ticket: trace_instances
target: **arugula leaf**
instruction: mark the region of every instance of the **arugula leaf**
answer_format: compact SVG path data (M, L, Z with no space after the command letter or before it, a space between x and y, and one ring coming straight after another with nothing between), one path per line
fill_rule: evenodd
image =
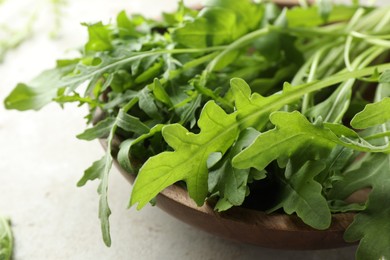
M107 140L107 147L106 154L100 160L96 161L85 171L83 176L77 184L79 187L84 185L89 180L101 179L98 188L98 194L100 195L99 206L99 218L101 221L101 228L104 242L107 246L111 246L111 241L109 221L109 216L112 214L108 204L108 191L109 173L113 163L112 151L114 138L117 128L126 125L122 122L126 120L126 113L137 103L138 99L133 99L120 110L115 119L109 118L101 122L94 127L87 130L77 137L87 140L105 135L109 129ZM108 124L111 127L107 127Z
M283 176L278 176L279 180L283 185L280 192L277 196L279 201L278 204L266 212L272 212L282 207L287 214L291 214L295 212L305 223L317 229L323 230L329 227L331 222L331 213L326 200L322 194L322 188L321 184L315 181L314 177L320 173L325 168L325 164L320 161L308 161L301 167L298 170L294 171L293 161L289 161L287 165L286 170Z
M377 184L371 193L367 205L367 209L360 213L355 217L354 221L347 229L343 238L347 241L352 242L360 240L359 246L356 253L356 260L373 259L386 259L390 257L390 249L388 245L390 226L389 224L390 212L389 198L390 184L389 180L384 180L382 179L380 184Z
M336 144L337 137L329 130L322 127L310 124L303 115L296 111L291 113L283 112L275 112L270 116L270 120L276 127L276 128L261 134L249 147L233 158L233 166L242 169L253 167L259 170L263 169L271 162L276 159L282 159L290 157L302 149L309 149L314 146L317 150L319 157L324 157Z
M0 259L5 260L11 260L12 256L13 248L13 237L12 232L10 226L10 221L0 216Z
M176 124L166 126L162 129L162 133L165 140L174 150L173 152L164 152L152 157L144 164L140 170L134 185L130 202L130 206L138 203L137 209L141 209L162 190L178 181L182 180L186 182L189 194L195 201L198 205L202 205L207 195L207 160L210 154L217 151L224 154L237 138L238 130L235 126L235 115L228 115L218 106L212 100L206 104L201 113L198 125L201 130L199 134L189 133L183 126Z
M232 206L238 206L242 204L246 196L247 190L247 183L250 172L250 169L237 169L232 167L231 162L232 158L240 152L246 147L250 145L253 141L260 133L253 129L249 128L243 131L242 131L236 142L232 147L230 151L226 156L225 159L215 166L216 170L211 171L209 174L209 187L212 181L217 184L212 189L212 193L217 192L220 198L216 206L217 210L221 205L223 200L225 205L228 204ZM222 210L226 210L227 206L223 206ZM262 178L266 177L264 173Z
M335 182L334 187L330 195L335 198L344 198L353 192L366 187L372 187L365 210L357 215L353 223L348 228L344 236L346 240L351 242L361 240L359 246L357 253L357 259L378 259L390 257L390 253L388 245L388 236L390 228L388 224L388 219L390 218L389 201L390 182L388 180L388 171L390 164L390 156L383 154L374 154L365 158L364 161L359 168L345 173L343 179L338 182Z
M52 100L62 105L69 102L89 105L88 121L93 123L96 110L101 110L106 118L77 137L81 139L107 138L107 151L104 157L94 163L85 172L78 185L84 185L90 180L99 179L99 213L104 241L108 245L112 244L109 234L108 175L115 156L120 164L127 172L138 173L129 206L139 203L137 208L142 208L167 186L179 181L185 181L190 196L200 206L208 196L219 198L215 209L221 211L253 201L269 203L259 207L270 211L282 208L289 214L296 213L305 223L320 229L328 228L330 221L330 212L363 211L356 220L361 226L352 225L348 236L351 240L363 239L357 256L375 256L365 245L376 246L375 252L387 252L383 243L370 244L373 236L388 214L387 210L379 212L379 198L385 197L380 180L384 179L390 150L389 138L390 134L387 98L389 64L382 63L388 56L387 28L384 17L388 16L389 8L361 8L334 5L331 9L329 0L323 0L316 6L281 9L274 4L231 0L208 0L201 11L192 10L180 2L177 12L164 15L164 20L156 21L137 15L127 16L124 11L117 15L116 24L97 23L88 25L89 38L80 57L73 60L58 61L57 68L45 72L30 84L19 84L5 101L6 107L19 110L39 109ZM348 204L342 200L358 188L373 186L368 205ZM358 133L344 125L369 102L367 82L379 83L373 104L369 105L351 121L352 126L366 128ZM276 205L256 192L259 183L271 190L274 184L282 191L272 196ZM367 154L357 161L360 151ZM383 112L379 117L375 110Z
M87 129L82 133L78 135L77 134L77 138L84 140L93 140L99 138L103 138L108 136L116 120L112 117L108 117L103 120L98 122L96 125L91 128Z
M50 70L45 71L31 81L30 85L19 83L6 98L4 101L5 107L8 109L16 109L21 111L33 109L38 110L53 100L57 95L57 90L63 86L58 86L62 76L70 72L75 68L75 64L71 64L66 66Z
M109 27L110 26L104 25L101 23L103 22L99 22L94 24L86 25L88 29L89 39L85 46L85 50L86 52L93 51L107 51L112 50L113 47L111 43L112 32Z
M215 0L206 2L205 7L193 21L188 22L183 26L172 31L172 39L176 42L183 45L194 48L202 48L208 46L215 46L225 44L233 41L256 27L259 23L261 18L261 7L258 5L252 4L247 0L241 1L238 5L238 2L230 0L226 1Z
M133 164L130 160L131 158L130 153L132 146L143 141L148 138L149 138L162 131L162 130L164 126L165 125L159 124L151 128L148 133L143 134L138 137L134 139L128 139L124 141L120 144L119 151L117 155L117 159L120 166L130 173L136 173L136 171L133 166Z
M387 123L390 119L390 98L387 97L376 103L366 105L363 111L356 114L351 121L351 126L358 129L363 129L382 124Z

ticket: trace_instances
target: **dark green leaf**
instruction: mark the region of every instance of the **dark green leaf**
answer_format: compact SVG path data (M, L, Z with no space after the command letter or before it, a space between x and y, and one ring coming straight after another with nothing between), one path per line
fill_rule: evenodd
M280 192L278 204L268 211L271 212L283 207L284 211L288 214L296 213L305 223L317 229L323 230L329 227L331 222L331 213L326 200L322 194L322 188L321 184L315 181L314 177L318 174L325 168L325 163L318 161L308 161L295 172L294 170L294 161L292 159L287 166L285 174L279 178L283 185Z
M234 144L224 160L216 166L217 169L209 173L209 187L211 182L215 182L212 192L219 192L220 202L217 203L216 207L219 211L227 209L227 201L232 206L238 206L242 204L246 196L247 184L250 169L237 169L232 167L231 162L232 158L240 152L246 147L250 145L253 141L260 133L253 129L250 128L243 131L235 144ZM265 179L265 174L261 177ZM222 202L224 206L222 208Z
M142 122L141 123L140 119L130 115L121 110L118 114L117 118L116 119L116 124L121 128L128 132L132 133L136 133L138 135L142 135L149 132L149 127Z
M107 117L107 118L99 122L94 126L91 128L87 129L82 133L78 135L77 134L77 138L84 140L92 140L100 138L107 137L109 134L115 122L115 118L109 117Z
M390 237L390 225L389 221L390 217L390 181L387 179L380 179L380 182L376 183L369 197L366 210L356 216L353 222L345 232L344 239L349 242L360 240L359 246L356 255L356 260L375 259L386 259L390 258L390 249L389 245ZM388 170L389 164L388 163L387 168Z

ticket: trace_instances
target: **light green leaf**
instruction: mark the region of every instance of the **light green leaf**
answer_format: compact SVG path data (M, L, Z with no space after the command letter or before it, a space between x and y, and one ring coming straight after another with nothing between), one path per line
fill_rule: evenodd
M100 22L90 25L86 25L88 28L89 39L85 46L85 50L88 52L89 51L107 51L112 49L111 39L112 35L112 33L109 27L110 26L104 25Z
M382 124L387 123L390 119L390 98L387 97L376 103L366 105L364 110L355 115L351 121L351 126L358 129L363 129Z
M52 101L57 95L58 89L62 87L59 83L62 77L74 69L75 65L71 63L71 65L56 68L56 69L47 70L43 72L28 84L19 83L6 98L4 101L5 107L8 109L15 109L23 111L32 109L37 110L41 109L44 106Z
M270 115L270 121L276 126L275 129L263 133L246 149L236 156L233 160L233 166L242 169L253 167L259 170L263 170L268 164L274 160L281 158L282 159L290 157L302 149L308 149L311 147L315 146L318 153L318 157L323 157L336 145L338 138L329 130L322 127L311 124L303 115L296 111L291 113L283 112L276 112Z
M13 237L10 225L10 221L4 217L0 216L0 259L3 260L11 260L13 251Z
M201 11L198 17L181 28L175 29L172 33L172 37L174 41L191 48L203 48L209 46L216 46L225 44L234 40L232 28L235 28L236 24L236 16L234 12L230 10L221 8L208 8Z
M225 1L216 0L212 1L207 1L205 5L206 6L193 21L186 23L183 27L175 29L172 33L172 38L177 42L186 46L196 48L200 48L208 46L215 46L229 43L259 26L262 10L262 6L253 4L250 1L246 0L238 2L233 0L223 0Z
M329 227L331 222L331 213L326 200L322 194L322 188L321 184L315 181L314 177L318 174L325 168L325 163L318 161L308 161L296 171L294 171L294 167L290 164L295 164L292 159L287 165L284 176L278 176L282 184L283 184L279 195L280 200L277 205L268 211L271 212L283 207L284 211L288 214L296 213L305 223L317 229L323 230Z
M319 14L324 21L325 22L327 22L328 19L330 14L332 13L333 6L333 2L330 0L317 0L316 3L318 7Z
M287 17L288 23L290 27L296 27L300 26L311 27L318 26L324 24L324 20L319 14L320 12L318 6L312 6L308 8L301 8L297 7L290 9L287 13ZM343 5L335 5L327 20L328 23L343 21L348 20L352 17L355 12L357 8ZM302 19L303 16L306 19ZM325 0L323 1L329 1Z
M165 140L174 150L173 152L164 152L148 159L139 172L132 193L130 205L138 204L137 208L141 209L163 189L176 182L182 180L186 182L188 190L190 196L198 205L202 205L207 195L207 180L208 176L207 161L210 154L217 152L224 154L236 139L238 132L235 122L235 115L228 115L218 106L214 102L210 101L205 106L201 113L198 125L201 130L199 134L194 134L189 132L182 126L177 124L165 126L162 131L163 136Z
M238 78L233 78L231 81L231 87L234 95L235 101L235 106L238 112L237 119L241 122L240 128L244 129L248 127L252 127L258 130L262 130L268 121L269 119L269 115L273 110L269 109L273 103L279 96L278 94L267 97L264 97L256 93L251 94L251 90L247 83L243 80ZM281 107L274 107L275 111Z
M154 78L154 82L152 86L153 94L157 100L158 100L172 108L173 104L168 94L165 90L160 81L156 78L155 80Z
M390 70L387 70L383 72L379 78L379 83L390 83Z

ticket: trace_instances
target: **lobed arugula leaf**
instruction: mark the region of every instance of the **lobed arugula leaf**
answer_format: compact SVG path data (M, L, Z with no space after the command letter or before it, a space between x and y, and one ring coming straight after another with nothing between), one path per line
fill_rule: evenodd
M270 130L261 134L249 147L233 158L233 166L237 168L242 169L253 167L259 170L263 170L269 163L277 159L283 159L288 158L295 154L301 150L311 149L316 146L318 158L325 157L336 145L338 138L328 129L310 124L303 115L296 111L291 113L283 112L274 112L270 117L271 123L275 125L275 129Z
M366 210L356 216L352 224L347 229L345 233L344 238L346 241L353 242L360 240L359 246L356 253L356 260L373 259L388 259L390 256L390 250L388 242L390 238L389 234L390 228L389 222L390 214L389 195L390 187L390 183L388 179L382 179L380 184L377 184L370 194Z
M107 118L106 120L102 121L94 127L86 130L86 131L77 137L88 140L92 138L105 136L108 130L107 145L106 153L100 160L96 161L85 171L83 176L77 184L79 187L84 185L89 180L101 179L98 188L98 194L100 195L99 206L99 218L101 222L101 228L104 242L107 246L111 246L111 241L109 221L109 216L112 214L108 204L108 191L109 175L113 162L112 152L114 136L118 127L125 126L126 129L126 124L123 123L126 119L128 115L126 113L137 103L138 99L135 98L130 101L122 108L120 110L116 118Z
M306 161L303 166L296 170L294 170L295 166L293 166L294 162L290 160L286 168L284 175L278 176L279 180L283 185L277 197L278 203L272 208L266 211L268 212L272 212L282 207L286 213L289 214L295 213L307 224L317 229L323 230L329 227L331 223L331 213L326 200L322 193L322 188L321 184L314 180L315 176L325 169L325 163L318 161Z
M164 152L148 159L140 170L132 191L130 206L138 203L137 209L141 209L161 191L165 188L181 180L186 182L188 191L191 198L193 198L198 205L202 205L207 195L207 179L208 175L207 162L209 155L214 152L219 152L223 155L234 142L237 137L238 129L235 123L235 114L228 115L218 106L212 100L204 106L198 122L200 130L199 134L190 133L182 126L178 124L169 125L162 128L162 132L164 139L174 150L173 152Z
M354 221L348 228L344 236L346 240L351 242L361 240L359 246L357 253L357 259L378 259L390 257L390 253L388 245L388 236L390 228L388 221L390 214L388 202L389 200L390 184L388 180L388 171L390 164L390 156L385 154L372 154L364 158L363 162L359 168L348 171L343 175L341 180L334 183L334 187L330 193L330 197L341 199L345 198L354 192L367 187L371 187L372 191L370 193L368 201L364 210L356 216Z

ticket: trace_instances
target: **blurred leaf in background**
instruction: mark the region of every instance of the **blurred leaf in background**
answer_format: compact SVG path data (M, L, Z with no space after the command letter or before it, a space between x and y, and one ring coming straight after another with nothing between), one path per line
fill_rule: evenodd
M13 244L13 238L9 220L1 216L0 217L0 260L9 260L12 258Z
M29 1L24 2L14 1L0 0L0 63L2 62L6 54L11 50L16 48L34 35L34 27L37 23L37 17L48 9L51 14L53 21L51 30L49 35L54 38L58 36L58 33L61 27L61 21L63 10L67 0L42 0L29 2ZM13 18L17 16L17 19Z

